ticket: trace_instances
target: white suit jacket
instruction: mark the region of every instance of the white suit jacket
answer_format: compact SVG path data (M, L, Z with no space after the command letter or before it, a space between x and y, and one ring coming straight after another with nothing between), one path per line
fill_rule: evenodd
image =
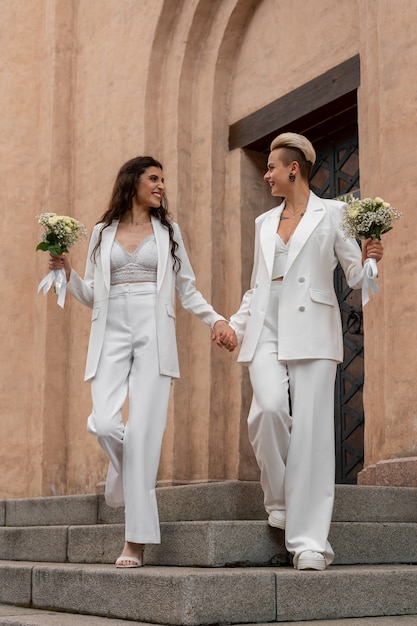
M278 359L283 361L302 359L331 359L339 362L343 360L343 341L340 312L334 289L333 276L335 267L339 261L348 281L362 271L361 250L355 239L345 237L339 225L344 204L337 201L321 199L311 192L307 208L292 237L278 307ZM254 264L250 290L245 293L239 311L231 318L230 323L242 344L237 362L249 365L252 359L262 330L270 292L271 276L274 258L276 237L280 216L285 205L285 201L280 205L256 218Z
M157 302L156 309L157 331L160 373L175 378L179 378L179 369L175 327L175 293L176 291L183 307L195 315L202 321L213 327L216 322L225 318L217 314L196 288L194 274L184 246L179 226L174 223L174 238L179 245L176 255L181 259L182 265L178 273L174 273L169 232L156 218L152 217L152 224L158 252L157 281ZM84 380L91 380L95 375L103 343L107 317L110 282L110 254L117 230L118 220L114 220L111 225L103 230L101 244L95 263L91 260L91 253L97 242L103 224L96 225L91 236L84 280L73 269L66 288L80 301L93 309L91 330Z

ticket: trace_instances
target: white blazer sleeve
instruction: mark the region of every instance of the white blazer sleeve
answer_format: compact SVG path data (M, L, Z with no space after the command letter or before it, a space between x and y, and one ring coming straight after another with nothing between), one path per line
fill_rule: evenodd
M334 224L335 236L334 248L336 256L344 272L348 284L359 274L362 272L362 252L355 238L347 237L343 232L340 226L343 208L347 206L336 201L329 212ZM352 288L359 289L363 285L361 280Z
M231 318L229 324L235 332L239 343L241 343L245 334L247 321L248 317L254 288L256 284L256 280L258 271L260 245L259 241L260 233L260 226L261 222L258 218L255 222L255 231L254 258L253 267L250 284L250 288L243 296L239 309Z
M69 282L67 284L68 291L78 300L83 304L91 308L93 307L94 299L94 277L96 265L91 258L92 252L97 242L100 229L96 226L93 231L89 245L84 279L82 279L76 271L72 269Z

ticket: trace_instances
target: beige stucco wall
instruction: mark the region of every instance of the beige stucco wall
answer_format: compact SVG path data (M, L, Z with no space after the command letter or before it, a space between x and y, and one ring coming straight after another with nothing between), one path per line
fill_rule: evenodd
M382 290L366 313L365 344L367 360L365 398L367 425L365 435L366 463L371 464L384 459L417 456L417 403L415 377L417 362L417 337L415 332L417 308L416 289L417 256L414 243L417 232L417 215L414 208L416 189L415 169L417 114L416 106L417 90L416 82L410 79L417 66L417 38L415 8L414 3L397 0L395 2L365 3L361 16L361 53L363 57L361 87L358 94L359 98L360 163L363 192L367 195L381 195L403 212L404 218L386 238L386 251L380 283Z
M85 223L89 232L104 210L118 166L133 155L148 152L163 160L172 212L180 223L202 292L226 316L235 311L248 278L254 217L271 202L259 177L262 166L258 156L228 149L228 126L356 54L361 55L361 84L358 94L362 193L383 196L404 212L404 220L386 237L386 255L380 267L380 292L365 309L366 355L366 464L395 456L417 456L416 390L412 380L417 360L413 332L417 303L414 293L415 256L412 247L417 226L413 211L416 113L416 86L412 79L417 63L414 0L295 0L290 4L269 0L0 0L1 19L0 159L2 190L0 197L1 278L3 289L1 316L0 417L2 422L0 498L90 492L105 476L106 458L84 426L90 409L89 386L82 382L90 312L69 297L62 312L53 294L38 297L35 287L46 271L46 254L33 252L41 234L34 215L46 210L69 213ZM245 419L250 393L246 372L235 364L235 356L224 353L210 343L210 331L184 311L177 310L182 379L174 384L160 470L161 482L257 477L257 470L247 441ZM82 274L87 247L83 242L70 253L74 265Z

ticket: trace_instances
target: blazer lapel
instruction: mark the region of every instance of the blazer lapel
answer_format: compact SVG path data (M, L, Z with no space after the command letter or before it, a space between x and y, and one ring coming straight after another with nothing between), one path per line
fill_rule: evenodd
M163 282L167 266L170 247L169 233L167 228L164 227L158 219L151 215L151 219L157 247L158 260L157 273L157 290L159 291Z
M110 260L111 248L113 244L117 230L119 220L113 220L111 225L106 228L102 231L101 252L101 263L105 286L108 292L110 289Z
M310 192L310 196L305 213L293 234L289 250L286 267L286 274L297 257L303 248L305 244L317 226L321 221L325 215L325 207L320 198L316 196L313 192Z
M260 244L266 265L269 278L271 278L275 252L276 240L276 235L280 216L285 205L283 201L279 206L272 210L268 216L263 221L260 232Z

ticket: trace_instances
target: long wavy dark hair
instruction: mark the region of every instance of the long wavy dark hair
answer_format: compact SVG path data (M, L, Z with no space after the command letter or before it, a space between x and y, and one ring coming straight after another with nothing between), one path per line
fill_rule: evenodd
M94 248L91 256L94 263L101 244L103 230L109 226L114 219L120 219L128 212L132 209L133 201L137 191L137 186L142 175L149 167L156 167L162 170L162 164L151 156L139 156L131 159L122 166L117 174L108 208L97 223L103 223L104 225L100 231L97 243ZM178 272L181 266L181 260L176 254L178 248L178 244L175 240L171 217L168 211L168 206L167 199L164 192L161 204L158 208L150 207L149 210L150 214L159 220L164 227L168 229L171 246L171 253L173 260L173 267L174 271Z

